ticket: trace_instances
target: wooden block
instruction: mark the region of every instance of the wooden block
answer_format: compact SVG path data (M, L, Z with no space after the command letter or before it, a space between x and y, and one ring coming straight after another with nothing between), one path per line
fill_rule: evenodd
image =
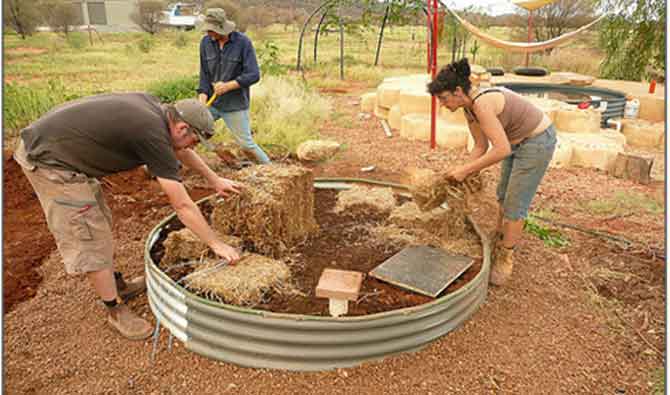
M357 300L363 278L363 273L359 272L333 269L325 269L320 278L316 290L316 296L322 298L328 298L354 301Z
M644 184L648 184L651 180L650 172L654 161L653 157L647 157L623 153L618 153L614 166L610 173L615 177L632 180Z

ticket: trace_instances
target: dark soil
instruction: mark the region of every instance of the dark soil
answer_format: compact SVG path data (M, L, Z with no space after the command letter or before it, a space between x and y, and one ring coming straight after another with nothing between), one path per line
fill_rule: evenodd
M339 215L333 212L337 199L337 190L315 190L315 216L320 230L290 252L291 282L305 295L285 294L274 292L268 294L263 302L252 307L258 309L275 312L323 316L329 316L328 299L315 297L315 290L323 270L327 268L362 272L366 274L404 248L387 241L375 240L367 230L371 227L384 224L385 216L373 213L354 216ZM350 303L348 316L357 316L384 312L428 303L434 299L383 282L366 275L361 288L358 301ZM159 262L165 252L162 243L171 232L181 230L184 226L177 218L173 218L167 225L151 251L153 262ZM464 273L438 297L451 293L469 282L481 269L481 259L477 259L474 265ZM177 268L167 274L176 282L192 271L192 268ZM211 212L208 202L202 205L204 213ZM246 251L255 252L252 245L244 247ZM402 196L396 197L402 203L409 199Z

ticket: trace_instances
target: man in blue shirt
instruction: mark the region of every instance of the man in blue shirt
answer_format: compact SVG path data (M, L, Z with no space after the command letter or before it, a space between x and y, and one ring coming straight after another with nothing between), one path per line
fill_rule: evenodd
M207 9L203 31L207 32L200 44L200 79L198 91L198 99L203 103L207 103L215 94L216 96L210 107L210 111L215 120L222 118L244 151L254 157L260 163L270 163L268 156L254 141L251 134L249 115L250 97L250 86L260 80L260 74L254 47L250 39L242 33L235 31L235 23L227 19L225 10L218 8Z

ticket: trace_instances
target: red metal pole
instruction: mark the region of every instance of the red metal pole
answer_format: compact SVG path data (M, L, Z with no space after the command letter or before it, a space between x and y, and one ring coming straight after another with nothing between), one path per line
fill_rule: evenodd
M438 0L433 0L433 27L432 31L433 35L432 44L432 52L431 73L433 80L436 76L437 72L437 52L438 30ZM433 94L431 102L431 141L430 145L431 149L436 149L436 126L437 104L437 98Z
M532 43L532 10L529 10L528 19L528 43ZM529 52L526 52L525 57L525 67L529 67Z
M431 0L427 0L427 23L426 47L427 51L426 53L427 57L427 73L431 73L431 37L430 39L431 30L427 29L432 25L431 16Z

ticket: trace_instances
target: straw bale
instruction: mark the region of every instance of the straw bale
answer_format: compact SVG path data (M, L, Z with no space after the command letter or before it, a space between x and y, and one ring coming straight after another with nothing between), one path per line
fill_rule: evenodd
M272 164L245 169L237 173L235 178L243 184L241 194L216 202L210 219L214 229L223 234L233 234L240 237L243 241L252 243L258 252L274 257L278 257L291 248L303 241L318 229L314 216L313 174L310 170L299 166Z
M209 247L196 235L189 228L184 228L178 231L171 232L163 243L165 253L160 263L164 268L181 260L193 260L200 259L209 251ZM234 236L227 235L219 236L225 243L237 248L241 247L242 243L240 239Z
M437 235L417 229L408 229L392 224L388 224L384 225L379 225L371 227L367 230L372 241L381 244L389 244L393 247L399 248L403 248L407 246L420 245L440 246L441 241Z
M364 186L356 185L349 189L339 192L337 202L333 211L340 214L345 214L355 216L362 214L369 214L387 215L396 207L396 199L391 188L369 188Z
M393 211L389 217L390 222L402 228L417 231L422 231L430 233L442 238L459 238L469 231L466 224L466 213L462 210L450 208L448 209L440 207L427 211L422 211L415 202L407 202Z
M458 182L447 179L445 173L435 173L430 170L416 170L412 175L411 184L411 192L414 200L420 209L424 211L429 211L439 207L442 203L446 202L450 208L461 210L466 213L469 212L467 203L469 195L482 189L482 182L479 175L471 175L463 182Z
M244 254L237 264L218 267L221 261L213 260L208 260L189 275L185 283L189 288L204 293L208 298L227 303L244 306L255 305L261 302L266 294L270 291L282 291L292 287L287 284L290 277L290 270L285 263L255 254Z
M337 141L315 140L307 140L299 145L296 152L299 159L305 161L320 161L329 159L338 152L340 145Z

